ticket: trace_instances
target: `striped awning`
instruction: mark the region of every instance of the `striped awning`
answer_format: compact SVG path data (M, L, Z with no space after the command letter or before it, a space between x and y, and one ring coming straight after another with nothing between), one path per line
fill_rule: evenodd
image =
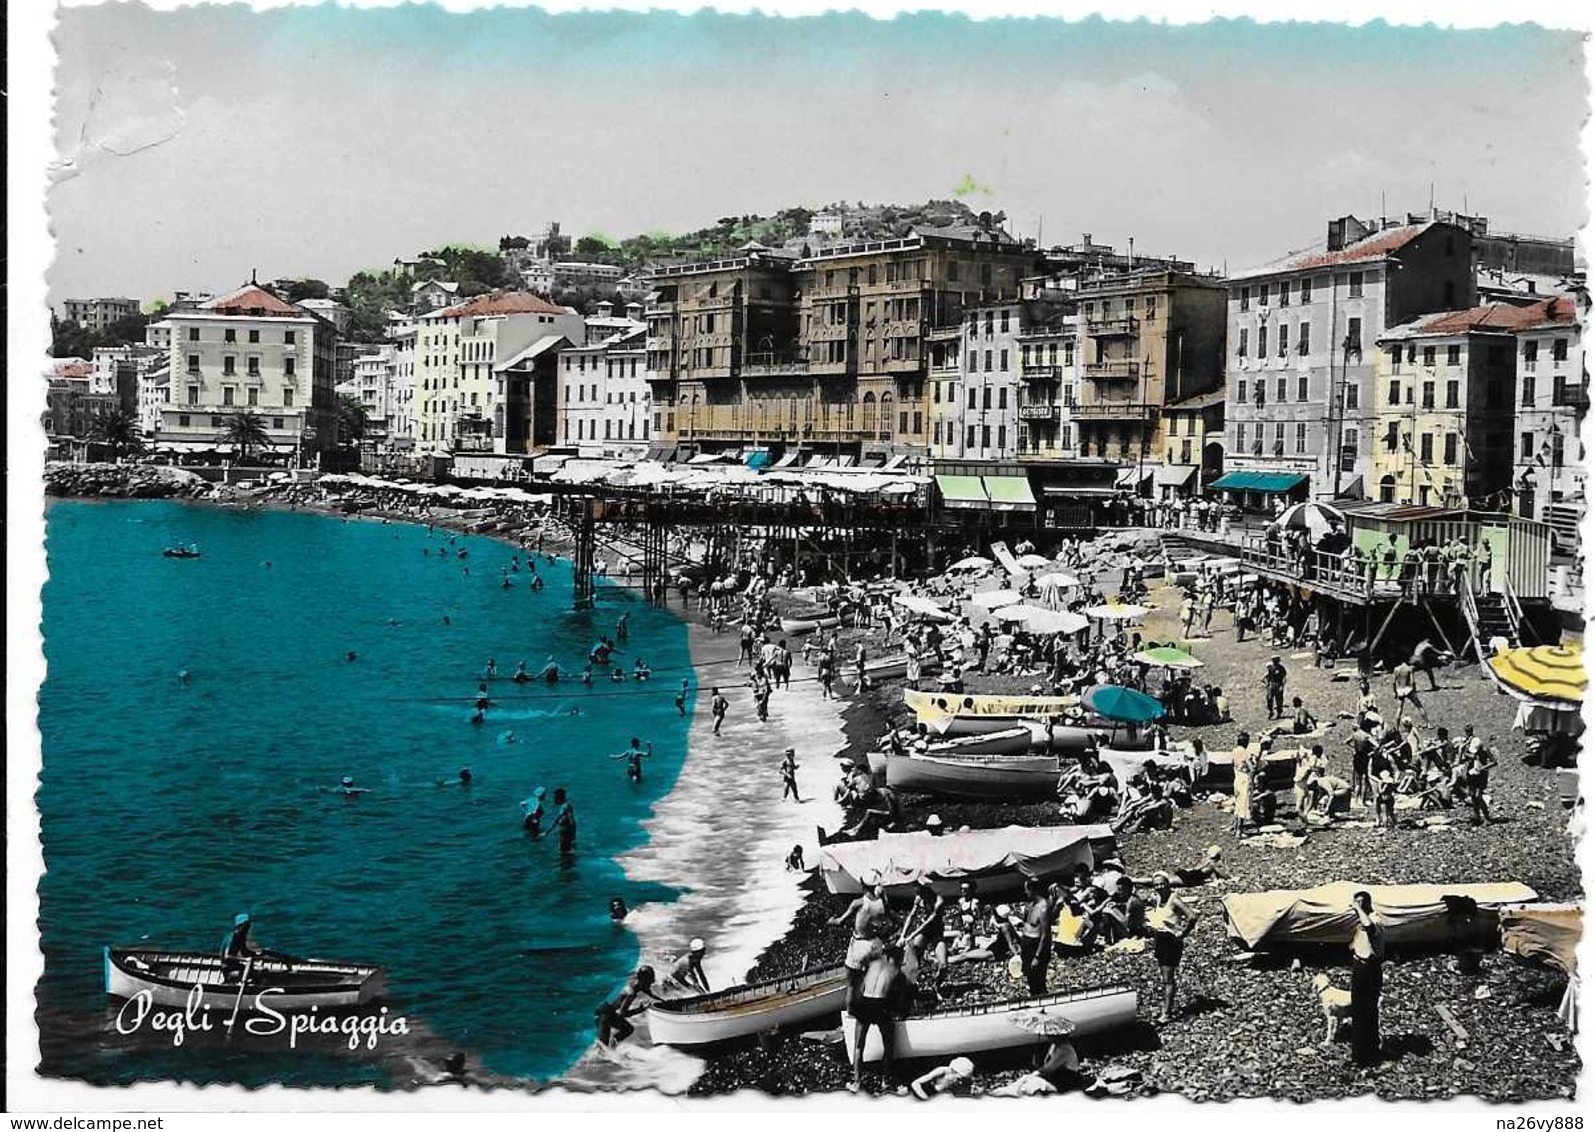
M1510 695L1532 702L1552 701L1569 704L1582 704L1587 686L1587 676L1584 670L1581 645L1508 649L1489 659L1488 667L1493 677Z
M1027 477L1021 476L990 476L982 477L983 484L994 510L1027 510L1035 508L1036 502Z
M981 477L977 476L939 474L935 477L942 499L943 505L951 508L988 509L990 504Z

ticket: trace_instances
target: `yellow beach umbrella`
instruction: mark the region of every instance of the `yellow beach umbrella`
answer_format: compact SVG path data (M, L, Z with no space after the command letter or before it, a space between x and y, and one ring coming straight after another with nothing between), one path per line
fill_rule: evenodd
M1517 698L1532 701L1554 701L1577 704L1583 701L1588 686L1580 645L1566 646L1541 646L1504 650L1489 659L1488 666L1497 683Z

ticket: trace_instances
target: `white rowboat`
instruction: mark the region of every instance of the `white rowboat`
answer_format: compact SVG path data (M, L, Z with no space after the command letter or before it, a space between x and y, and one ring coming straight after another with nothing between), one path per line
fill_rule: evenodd
M249 964L245 981L240 979L244 961L238 961L237 970L226 971L218 954L108 947L103 950L106 990L110 996L129 1000L147 991L154 1006L184 1007L196 987L200 988L202 1006L230 1009L240 1001L244 1010L253 1009L258 995L274 1010L286 1011L357 1006L382 997L385 979L380 967L311 959L285 960L257 955Z
M653 1043L684 1047L700 1046L757 1034L839 1013L845 1003L848 982L845 968L837 966L807 971L795 976L744 985L704 995L670 1000L650 1006L647 1012L648 1032Z

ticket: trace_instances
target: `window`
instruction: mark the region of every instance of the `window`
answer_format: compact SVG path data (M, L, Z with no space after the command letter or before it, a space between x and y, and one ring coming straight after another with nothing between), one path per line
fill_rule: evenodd
M1447 350L1446 365L1449 367L1455 367L1460 365L1460 345L1448 345Z
M1402 360L1403 354L1402 349L1399 345L1392 348L1389 353L1390 363L1390 372L1397 374L1402 373Z
M941 445L942 423L936 420L933 424L933 432L932 437L934 445Z
M1305 305L1311 301L1312 293L1311 279L1304 278L1300 281L1299 302Z
M1308 399L1309 378L1305 375L1298 376L1297 389L1297 401L1305 403Z
M1310 324L1306 322L1302 322L1298 324L1298 338L1297 351L1298 355L1305 356L1309 353L1310 347Z
M1520 434L1520 460L1526 461L1534 459L1534 436L1532 432L1524 432Z
M967 370L972 373L978 369L978 356L977 352L973 350L969 352Z
M1009 368L1009 351L1005 349L1000 350L999 370L1006 372Z
M1529 340L1524 343L1523 352L1524 368L1531 371L1537 363L1538 345L1537 341ZM1492 362L1494 361L1493 352L1499 348L1492 346Z
M1296 424L1295 435L1295 451L1298 455L1307 452L1307 425L1304 421Z
M285 388L283 391L283 407L294 407L294 390L291 388Z
M984 371L989 372L993 370L993 350L986 350L984 353Z
M1446 390L1446 400L1445 407L1449 409L1459 408L1460 384L1457 380L1447 381Z
M1265 283L1259 286L1258 299L1260 307L1269 305L1270 284Z
M976 427L972 425L967 426L966 448L973 449L976 445Z
M179 427L189 427L191 423L191 417L187 414L179 414L178 419L178 423Z
M1351 272L1349 278L1349 293L1350 297L1361 297L1363 293L1364 273L1360 272Z
M233 375L236 371L235 367L236 359L234 355L225 355L223 359L223 373L226 375Z
M1422 351L1422 364L1426 367L1434 367L1436 359L1436 349L1432 346L1425 346Z
M1521 384L1522 388L1521 403L1523 407L1533 407L1535 400L1535 377L1531 374L1524 374Z
M933 403L941 403L941 394L942 382L932 382L933 398Z
M990 448L991 444L991 425L981 426L981 448Z
M1432 381L1424 381L1422 388L1422 408L1426 410L1432 410L1435 406L1435 383Z
M1282 454L1285 440L1285 425L1282 421L1275 424L1274 441L1274 448L1275 454Z
M1386 434L1384 440L1385 447L1388 452L1396 452L1399 442L1399 422L1391 421L1386 424Z
M1276 401L1283 402L1287 400L1288 390L1288 379L1284 377L1279 377L1276 382Z
M258 406L259 402L259 388L252 386L247 391L247 404L250 406Z
M285 330L283 340L284 344L292 345L296 343L296 332L293 330Z
M1244 451L1246 443L1246 437L1247 429L1245 423L1240 423L1236 425L1236 448L1237 452Z
M1390 405L1399 405L1401 396L1401 382L1397 380L1393 380L1389 382L1387 403Z
M1429 464L1433 462L1433 434L1425 433L1420 438L1420 459L1422 463Z
M1447 432L1444 437L1444 464L1453 465L1457 464L1458 448L1458 435L1453 432Z
M1568 355L1568 340L1565 338L1556 338L1553 343L1553 351L1552 356L1554 362L1562 362L1566 360Z
M192 374L198 374L200 371L200 355L194 354L187 355L187 371Z
M198 327L190 327L187 332L187 337L189 341L194 341L196 342L200 340L200 332Z
M977 407L977 392L972 386L968 391L968 402L967 407L972 410Z
M284 359L283 366L283 373L285 377L290 377L295 375L296 371L296 360L291 357Z
M984 386L982 389L982 409L989 410L992 408L992 391L990 386Z
M1344 348L1347 353L1354 353L1361 357L1362 327L1362 318L1347 318L1347 333L1344 342Z
M1246 402L1247 388L1247 381L1244 379L1239 379L1236 385L1235 401L1239 404Z
M191 385L187 387L187 404L192 405L197 405L199 401L199 385Z
M1564 462L1564 438L1560 432L1552 431L1550 438L1550 462L1552 469L1560 469Z
M1248 349L1248 328L1242 327L1239 331L1239 336L1237 352L1237 356L1241 358L1247 357Z
M249 376L256 377L260 377L260 360L259 356L253 355L246 359L246 370Z
M257 329L250 329L248 332L248 341L251 343L260 343L260 331Z
M994 312L988 311L984 314L985 336L988 339L994 336Z
M1347 383L1344 391L1345 407L1349 409L1355 409L1359 407L1360 394L1358 385L1351 383Z
M1156 297L1150 295L1145 298L1145 317L1152 320L1156 315Z
M1008 391L1007 387L1001 387L998 391L999 396L998 401L998 409L1007 409Z
M1239 289L1239 306L1241 311L1248 311L1250 308L1251 288L1248 286L1244 286Z
M1258 327L1258 358L1266 358L1267 354L1268 328L1266 324L1263 324Z
M231 343L236 341L236 328L226 328L224 331L224 342Z
M1010 312L1004 309L1000 314L1000 329L1001 333L1005 334L1009 333L1010 325Z
M1006 427L1000 424L997 428L997 446L1000 450L1006 447Z

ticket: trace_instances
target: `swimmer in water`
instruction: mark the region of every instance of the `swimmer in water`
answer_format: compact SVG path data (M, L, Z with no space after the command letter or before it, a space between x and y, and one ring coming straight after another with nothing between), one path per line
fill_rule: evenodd
M630 748L618 754L614 754L609 757L613 760L618 759L627 759L627 777L634 782L640 782L642 778L642 760L652 756L651 741L644 750L639 738L633 736Z
M445 626L449 626L453 624L452 623L450 616L445 614L442 619Z
M487 663L485 674L488 679L496 678L498 672L495 658L490 657Z
M474 726L481 726L485 721L485 713L479 706L475 710L469 722Z
M177 677L180 683L186 684L190 682L191 677L189 671L186 669L182 669L177 673Z
M612 921L619 922L625 919L629 913L629 909L622 897L616 896L609 901L609 913Z
M651 670L646 661L639 657L636 661L634 667L634 678L638 681L647 681L651 676Z
M355 661L357 658L357 653L353 650L346 652L346 661L351 662Z
M481 682L478 687L475 699L475 706L479 709L485 709L491 706L491 702L489 696L487 686L485 682Z
M458 775L458 780L462 786L469 786L473 780L473 776L469 767L462 767Z
M512 674L512 680L517 683L523 683L529 681L531 677L526 669L526 662L522 660L518 662L515 672Z
M685 717L686 713L685 707L687 698L689 691L689 683L687 679L683 679L680 689L674 699L674 704L680 716Z
M545 788L539 787L534 790L532 798L520 802L520 808L523 815L522 824L525 831L535 837L540 837L542 832L541 825L544 811L543 800L545 793Z
M338 791L346 798L357 797L366 793L367 789L356 786L354 778L346 775L342 777Z
M518 737L514 730L506 730L497 736L499 743L506 745L510 745L518 742Z
M592 665L588 664L583 672L582 681L585 686L591 688L593 681L593 676Z

